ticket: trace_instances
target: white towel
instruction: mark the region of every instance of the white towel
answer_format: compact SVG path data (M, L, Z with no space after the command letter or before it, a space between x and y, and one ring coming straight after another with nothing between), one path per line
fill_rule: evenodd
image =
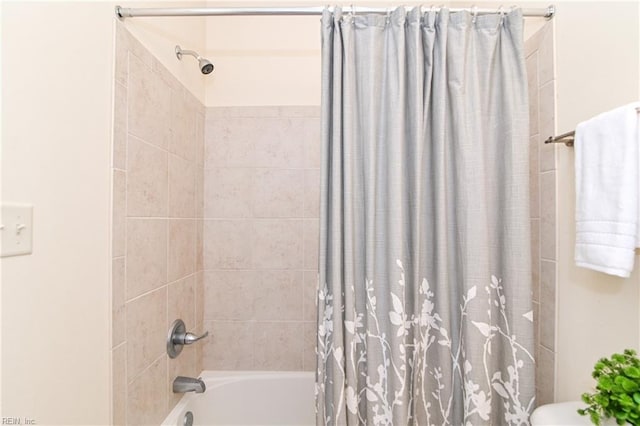
M639 177L640 161L640 138L637 109L640 105L640 101L599 115L577 126L575 136L576 208L576 236L575 259L577 265L617 276L628 277L633 269L635 249L640 243L640 221L639 217L640 187Z

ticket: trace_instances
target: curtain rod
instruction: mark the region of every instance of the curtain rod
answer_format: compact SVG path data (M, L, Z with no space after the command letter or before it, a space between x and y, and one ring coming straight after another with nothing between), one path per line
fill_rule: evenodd
M325 6L317 7L217 7L195 8L124 8L116 5L115 12L119 19L141 17L167 17L190 16L270 16L274 15L299 16L322 15ZM522 10L524 17L543 17L549 19L553 18L556 10L554 4L544 8L526 8ZM359 7L350 6L342 8L345 13L365 14L387 14L390 8L372 7ZM450 8L451 12L468 11L479 15L497 13L502 9L490 9L474 7L470 8ZM425 7L424 10L434 10L439 11L441 7Z

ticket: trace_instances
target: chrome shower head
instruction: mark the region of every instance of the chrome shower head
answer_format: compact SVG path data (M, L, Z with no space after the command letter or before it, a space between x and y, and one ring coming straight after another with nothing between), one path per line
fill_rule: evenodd
M214 70L214 66L209 60L202 58L200 59L199 60L199 65L202 73L206 75L207 74L209 74Z
M198 60L201 73L206 75L211 73L214 69L214 65L210 61L205 58L201 57L197 52L189 50L184 50L177 44L175 48L176 57L181 61L183 55L189 55L194 57Z

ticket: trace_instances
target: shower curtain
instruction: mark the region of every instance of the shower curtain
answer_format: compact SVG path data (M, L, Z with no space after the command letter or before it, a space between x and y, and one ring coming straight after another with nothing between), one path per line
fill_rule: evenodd
M521 10L482 16L445 10L424 12L399 8L385 15L354 15L325 10L322 21L323 51L321 220L318 318L317 425L525 425L534 406L534 368L528 192L528 103L522 35L523 25Z

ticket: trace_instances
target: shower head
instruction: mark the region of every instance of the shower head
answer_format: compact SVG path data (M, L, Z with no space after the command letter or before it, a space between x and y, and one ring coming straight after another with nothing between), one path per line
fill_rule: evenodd
M202 59L199 59L199 65L202 73L206 75L206 74L210 74L214 69L214 65L208 60L204 58L200 58Z
M181 60L183 55L189 55L195 57L198 61L201 73L206 75L211 73L214 69L214 65L210 61L205 58L201 57L197 52L189 50L184 50L177 44L175 48L176 57Z

